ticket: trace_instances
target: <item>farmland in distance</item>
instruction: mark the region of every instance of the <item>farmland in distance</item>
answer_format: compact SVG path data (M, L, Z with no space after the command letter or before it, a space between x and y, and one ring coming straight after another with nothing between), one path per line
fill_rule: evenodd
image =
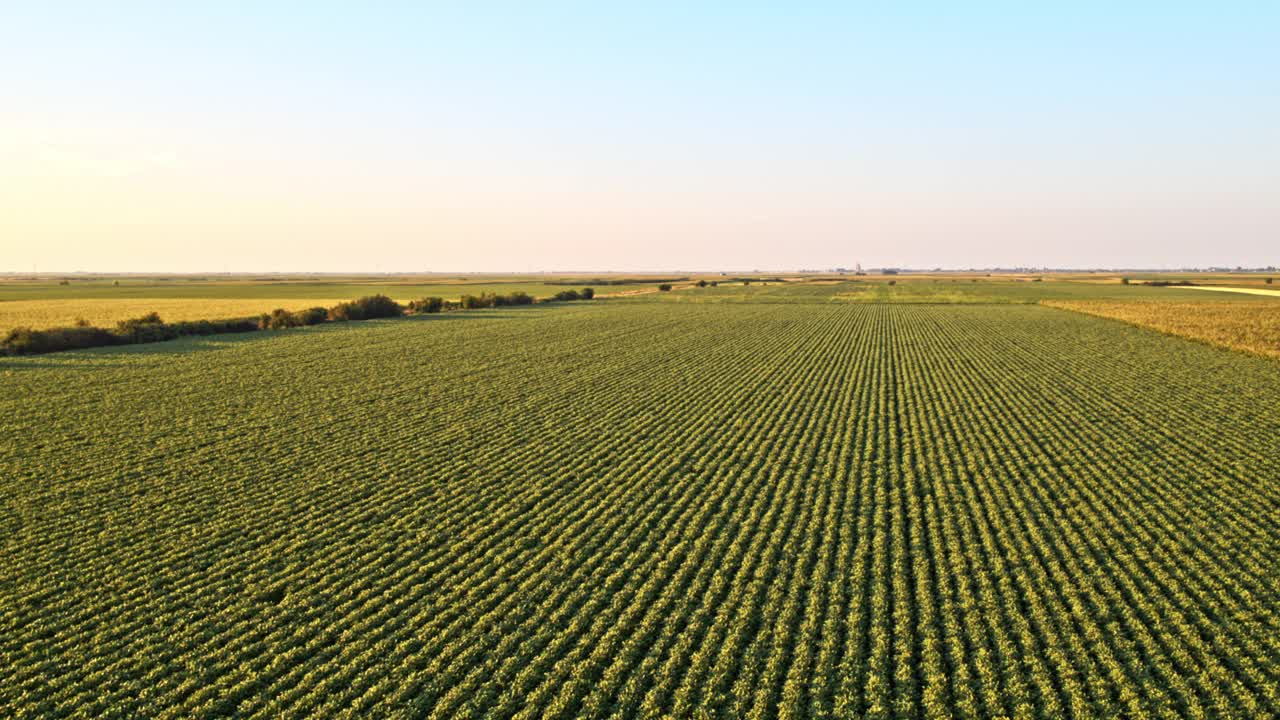
M730 288L563 307L486 311L0 360L0 483L0 713L6 716L821 717L1275 717L1280 711L1280 375L1274 362L1035 303L1030 283L994 303L844 302L827 289Z

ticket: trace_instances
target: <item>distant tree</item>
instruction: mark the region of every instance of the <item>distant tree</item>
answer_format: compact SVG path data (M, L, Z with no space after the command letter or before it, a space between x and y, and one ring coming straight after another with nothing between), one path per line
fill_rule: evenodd
M427 297L418 300L414 300L409 303L409 307L412 312L421 314L440 313L444 306L444 302L443 298L437 297Z
M327 310L322 307L312 307L294 313L294 317L298 320L298 324L307 326L319 324L327 320Z
M751 282L750 280L744 280L743 283L744 286L750 286Z
M700 279L697 284L698 288L703 288L707 287L708 284L706 280L702 279Z
M269 314L264 314L260 317L258 325L259 329L266 330L276 330L300 326L301 324L300 318L295 317L294 314L282 308L277 308Z
M588 287L582 289L580 293L582 300L592 300L594 297L594 292L593 288Z
M1125 285L1129 285L1131 280L1127 277L1122 277L1121 280L1121 284Z
M1273 283L1274 278L1267 277L1265 283L1268 285L1274 284Z
M60 287L61 286L68 286L70 285L70 281L66 279L64 279L59 282Z
M886 283L890 286L892 286L896 285L896 280L891 280Z
M118 280L114 280L113 282L113 286L117 286L118 288L119 284L120 284Z
M662 292L667 292L672 290L672 285L664 283L658 286L658 290Z
M718 287L718 281L711 281L710 284L711 287Z
M396 317L403 315L404 308L387 296L380 294L342 303L329 309L328 316L330 320L343 321Z

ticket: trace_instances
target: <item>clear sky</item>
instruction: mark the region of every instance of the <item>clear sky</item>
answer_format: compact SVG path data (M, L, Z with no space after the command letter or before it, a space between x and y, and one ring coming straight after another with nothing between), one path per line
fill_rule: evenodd
M841 266L1148 266L1280 264L1280 4L1269 2L922 2L449 2L48 2L0 4L0 270L231 271L782 269Z

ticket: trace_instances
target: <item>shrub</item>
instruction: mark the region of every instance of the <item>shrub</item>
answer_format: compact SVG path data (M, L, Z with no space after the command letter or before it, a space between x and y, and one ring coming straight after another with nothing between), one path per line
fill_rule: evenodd
M658 290L661 292L668 292L672 290L672 285L664 283L658 286Z
M1127 277L1122 277L1121 279L1121 283L1122 285L1126 285L1130 284L1130 279Z
M891 280L886 283L890 286L892 286L896 285L896 280Z
M0 348L7 354L16 355L37 354L118 344L123 341L120 337L106 329L91 327L73 327L42 330L33 330L29 328L16 328L10 331L0 343Z
M158 313L152 312L138 318L121 321L117 324L116 333L131 343L151 342L171 339L176 336L172 330L164 324Z
M581 290L580 295L583 300L592 300L594 297L594 290L590 287L586 287Z
M1274 278L1267 277L1265 281L1265 284L1270 285L1274 284L1273 283Z
M327 310L322 307L313 307L296 312L295 316L299 321L299 325L309 326L324 323L327 319Z
M718 281L711 281L710 284L711 287L718 287Z
M567 290L558 292L550 298L553 301L575 301L582 298L581 294L575 290Z
M465 295L461 297L460 304L462 309L478 309L492 307L492 296L482 294L481 296Z
M705 288L708 284L706 280L704 279L700 279L697 284L697 287L701 288Z
M276 330L301 326L302 324L301 318L290 312L281 308L273 310L270 314L262 314L258 325L259 329L268 330Z
M492 301L494 307L528 305L533 304L534 298L521 290L504 295L491 295Z
M439 297L428 297L418 300L414 300L409 303L409 308L411 312L423 314L438 313L442 311L445 301Z
M387 296L379 294L360 298L356 300L342 303L329 309L327 314L330 320L342 321L397 317L403 315L404 308Z

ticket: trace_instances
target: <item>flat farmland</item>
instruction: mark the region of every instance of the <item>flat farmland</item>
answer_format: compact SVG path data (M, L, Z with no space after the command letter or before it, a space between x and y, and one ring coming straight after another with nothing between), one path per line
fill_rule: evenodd
M536 297L546 297L578 285L569 284L578 278L554 279L555 284L533 281L525 277L439 278L415 277L380 279L367 276L321 280L310 278L250 278L234 279L125 277L118 280L70 280L66 286L52 280L0 282L0 333L16 327L47 328L71 326L82 319L95 326L110 327L123 320L157 312L166 321L214 320L256 316L278 308L294 311L312 307L325 307L364 296L383 293L402 303L432 295L453 301L466 294L526 292Z
M286 717L1274 717L1280 714L1280 380L1275 362L1040 304L841 302L832 287L782 300L776 292L717 289L723 302L692 302L696 289L631 300L425 316L0 360L0 539L0 714L7 716Z

